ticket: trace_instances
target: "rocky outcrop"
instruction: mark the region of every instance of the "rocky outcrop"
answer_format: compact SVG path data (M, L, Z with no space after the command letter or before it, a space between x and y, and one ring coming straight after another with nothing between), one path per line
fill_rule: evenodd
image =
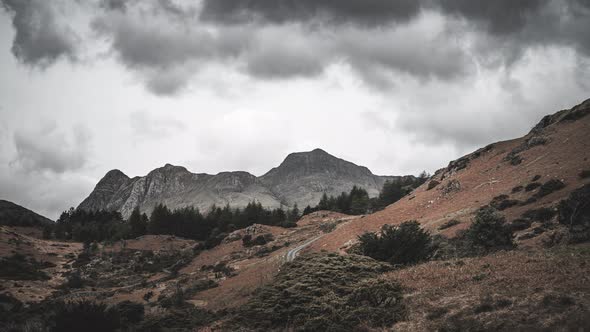
M172 209L193 206L205 212L212 205L230 205L234 207L242 207L255 200L268 208L290 207L297 203L300 207L317 204L323 193L334 195L349 191L355 185L365 188L371 196L376 196L386 180L397 180L403 177L381 176L373 175L369 169L335 157L320 149L309 152L295 153L291 154L277 167L260 177L244 172L223 172L216 175L192 173L185 168L168 164L152 171L147 176L130 178L118 170L109 171L99 182L94 190L77 208L87 210L115 210L121 212L124 217L128 217L136 206L149 214L156 204L163 203ZM411 176L404 177L407 181Z

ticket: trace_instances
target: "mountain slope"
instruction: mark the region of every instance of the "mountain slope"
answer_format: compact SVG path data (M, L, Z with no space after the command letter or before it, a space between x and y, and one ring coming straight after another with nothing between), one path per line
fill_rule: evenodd
M367 231L377 231L383 224L398 224L407 220L416 220L424 227L433 232L453 236L457 231L468 227L476 210L482 206L490 204L496 197L496 201L507 200L510 206L501 211L509 221L520 218L527 211L544 207L552 208L574 190L590 182L590 177L582 177L580 172L590 170L590 99L573 108L546 116L526 135L521 138L491 144L468 155L451 162L448 166L436 172L431 179L404 198L383 210L352 223L346 224L312 244L311 250L342 250L356 242L357 236ZM527 243L538 243L554 231L548 230L539 236L532 231L540 225L534 222L530 228L517 233L517 239ZM539 184L544 184L551 180L560 180L566 186L544 196L538 195L540 188L532 188ZM458 225L439 231L439 226L453 219L460 221Z
M157 203L162 203L173 209L189 206L194 206L202 210L208 209L212 204L221 205L229 204L233 207L242 207L255 200L259 202L265 207L272 208L297 204L301 207L317 204L323 194L334 195L349 191L355 185L365 188L372 197L377 196L386 179L400 179L401 177L378 176L371 173L369 169L335 157L320 149L311 151L291 154L277 167L260 177L244 172L223 172L216 175L190 173L186 168L168 164L152 171L147 176L130 178L118 170L109 171L98 183L93 191L77 208L87 210L97 210L102 209L120 211L124 217L130 216L132 210L138 205L142 211L149 213ZM408 176L403 178L408 179L413 177Z
M21 206L11 202L4 200L0 200L0 225L17 226L42 226L48 224L53 223L51 220L36 213Z

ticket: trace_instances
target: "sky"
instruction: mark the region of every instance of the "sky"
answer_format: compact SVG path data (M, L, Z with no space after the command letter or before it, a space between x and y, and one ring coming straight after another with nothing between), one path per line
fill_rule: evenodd
M590 0L502 0L488 1L452 0L211 0L189 1L157 0L0 0L0 198L12 201L54 219L62 211L81 202L108 170L119 169L129 176L143 175L167 163L185 166L191 171L215 174L222 171L243 170L259 176L279 164L289 153L320 148L338 157L366 166L378 175L417 174L423 170L433 172L454 159L493 142L523 135L546 114L574 106L590 96Z

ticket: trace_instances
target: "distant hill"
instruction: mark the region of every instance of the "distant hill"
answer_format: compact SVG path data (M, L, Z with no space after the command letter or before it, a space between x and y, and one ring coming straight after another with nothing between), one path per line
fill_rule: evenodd
M14 203L4 200L0 200L0 225L17 226L41 226L54 222L49 219L23 207Z
M124 217L128 217L137 205L143 211L149 213L156 204L162 203L173 209L190 206L205 210L214 204L223 206L229 204L233 207L243 207L255 199L267 208L291 207L295 204L302 208L308 205L316 205L323 194L334 195L349 191L356 185L366 189L371 197L377 196L386 180L413 179L413 176L375 176L368 168L340 159L320 149L308 152L292 153L277 167L259 178L247 172L223 172L216 175L201 173L192 173L183 167L168 164L152 171L146 176L130 178L119 170L109 171L99 182L93 191L77 208L87 210L115 210L121 212Z

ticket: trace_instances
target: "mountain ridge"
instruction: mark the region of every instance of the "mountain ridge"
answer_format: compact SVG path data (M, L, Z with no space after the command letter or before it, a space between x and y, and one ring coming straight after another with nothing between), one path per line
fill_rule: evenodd
M10 201L0 199L0 225L17 226L42 226L53 223L53 221L31 210Z
M193 206L205 211L212 205L224 205L229 204L233 207L242 207L255 200L268 208L316 205L324 193L334 195L349 191L355 185L365 188L371 197L376 197L386 180L411 179L412 175L400 176L385 176L375 175L367 168L334 156L321 149L315 149L311 151L291 153L278 165L259 177L245 171L225 171L214 175L205 173L192 173L184 167L167 164L151 171L146 175L131 178L118 169L107 172L87 198L82 201L77 208L85 210L115 210L120 212L124 217L128 217L136 206L142 211L149 213L156 204L163 203L172 209Z

